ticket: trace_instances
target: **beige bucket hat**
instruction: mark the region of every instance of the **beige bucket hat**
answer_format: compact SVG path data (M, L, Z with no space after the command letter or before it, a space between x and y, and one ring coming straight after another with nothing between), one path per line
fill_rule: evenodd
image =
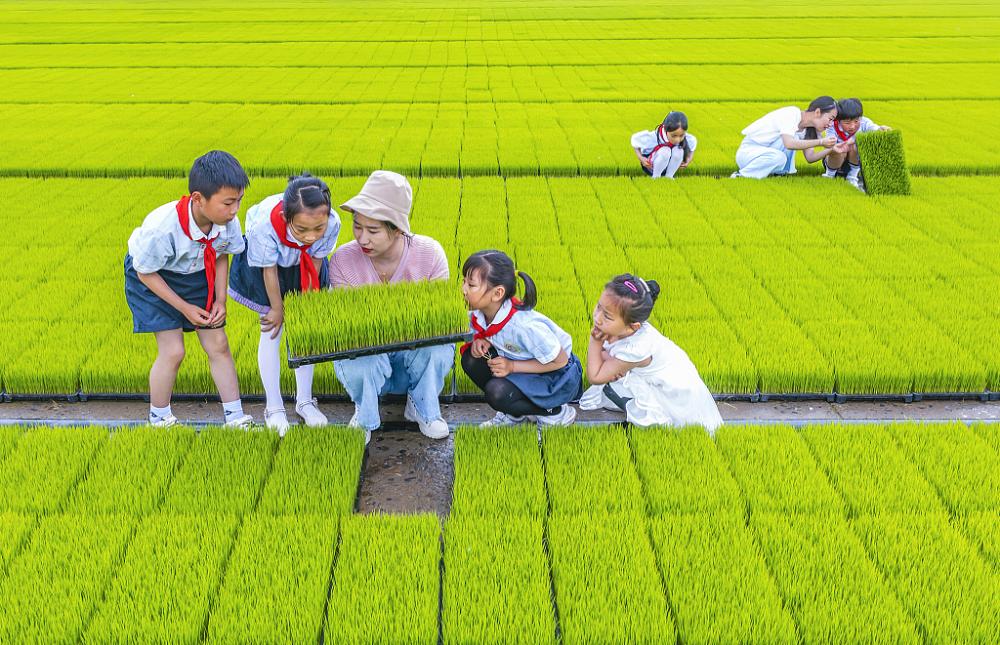
M372 173L366 181L360 193L340 206L342 210L352 213L358 213L369 218L393 224L405 234L410 236L409 215L412 204L412 188L405 176L390 171L379 170Z

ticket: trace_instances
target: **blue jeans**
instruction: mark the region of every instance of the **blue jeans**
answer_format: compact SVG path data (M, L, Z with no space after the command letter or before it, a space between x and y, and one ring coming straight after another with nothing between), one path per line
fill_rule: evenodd
M337 376L357 408L357 422L366 429L373 430L381 425L379 410L379 396L387 394L409 394L418 415L426 422L442 418L438 399L446 376L453 366L455 351L453 345L439 345L405 351L361 357L356 359L334 362L334 368Z

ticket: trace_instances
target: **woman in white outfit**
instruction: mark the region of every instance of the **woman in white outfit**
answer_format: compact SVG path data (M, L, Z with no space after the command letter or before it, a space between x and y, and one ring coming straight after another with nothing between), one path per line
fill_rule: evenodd
M789 106L770 112L747 126L742 132L744 138L736 153L736 162L740 169L731 176L762 179L772 175L786 175L796 173L794 159L796 150L811 150L816 147L833 148L839 143L835 136L826 136L825 132L837 115L837 103L831 96L821 96L813 101L805 111L795 106Z
M587 359L587 376L591 385L580 400L581 409L607 409L624 411L628 422L641 426L660 425L680 426L702 425L711 435L723 422L713 397L685 352L664 336L647 321L659 293L659 285L654 281L645 281L631 274L622 274L607 284L596 306Z

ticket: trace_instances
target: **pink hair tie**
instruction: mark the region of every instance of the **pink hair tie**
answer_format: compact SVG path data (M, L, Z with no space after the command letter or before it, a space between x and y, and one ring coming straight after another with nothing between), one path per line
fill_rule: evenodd
M638 294L639 292L637 288L632 282L627 280L622 283L634 293Z

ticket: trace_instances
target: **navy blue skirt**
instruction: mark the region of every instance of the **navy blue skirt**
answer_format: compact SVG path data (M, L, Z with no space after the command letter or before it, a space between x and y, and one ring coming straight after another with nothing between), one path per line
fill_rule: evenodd
M247 259L247 253L244 252L231 257L229 281L229 293L235 301L258 313L265 313L271 308L263 277L263 268L250 266ZM301 269L299 264L288 267L277 266L279 287L282 298L290 291L301 292ZM324 258L319 273L320 288L329 287L329 260Z
M126 254L124 264L126 301L133 315L133 333L150 333L178 329L188 332L204 327L196 327L184 317L182 313L160 298L141 282L133 266L133 260L130 254ZM170 288L182 299L190 304L204 308L207 302L208 290L207 279L204 270L189 274L185 274L162 270L157 272ZM224 322L213 328L224 327Z
M527 398L540 407L550 409L578 400L583 395L582 365L575 354L570 354L569 361L564 367L554 371L540 374L528 373L511 373L506 378L520 390Z

